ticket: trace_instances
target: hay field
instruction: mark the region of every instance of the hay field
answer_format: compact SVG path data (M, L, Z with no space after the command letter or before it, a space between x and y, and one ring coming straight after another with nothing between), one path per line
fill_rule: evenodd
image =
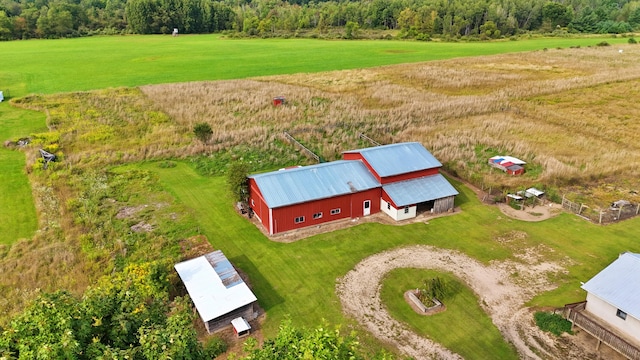
M363 133L381 143L420 141L452 172L479 185L512 189L531 185L555 187L572 198L585 198L597 206L607 206L609 202L621 198L640 201L640 149L638 145L640 109L640 46L625 45L613 47L574 48L469 58L312 74L285 75L233 81L203 82L147 86L141 90L179 125L187 129L199 122L208 122L215 131L211 147L215 149L232 147L242 144L261 149L267 158L282 146L282 132L287 131L326 160L338 159L341 151L371 145L357 138L357 133ZM521 177L510 177L487 166L487 158L496 154L506 154L518 157L528 162L528 174ZM287 106L273 107L270 100L279 94L287 98Z

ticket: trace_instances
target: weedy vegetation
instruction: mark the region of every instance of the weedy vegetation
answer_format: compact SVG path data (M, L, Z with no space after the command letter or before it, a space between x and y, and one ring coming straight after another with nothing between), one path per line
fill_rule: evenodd
M274 243L233 210L233 198L223 177L241 163L250 173L313 163L281 136L286 131L325 160L339 159L343 150L372 146L359 135L364 134L381 143L420 141L444 164L445 171L475 185L506 190L538 186L555 199L565 196L598 209L619 198L640 202L640 150L636 144L640 106L631 100L640 97L640 49L630 45L596 46L479 57L311 74L280 75L240 80L193 82L46 95L34 94L12 100L13 105L45 113L48 131L25 125L26 134L2 129L0 133L12 139L28 135L33 143L20 148L27 157L22 187L29 178L36 214L37 232L31 237L32 215L16 221L27 225L16 233L22 240L0 246L1 325L43 293L64 289L77 299L98 277L161 258L167 267L186 256L185 239L202 234L248 275L269 318L263 329L275 335L279 321L289 316L305 326L316 326L324 317L331 323L354 324L342 314L334 291L335 281L366 256L397 246L421 243L462 251L481 261L512 258L526 247L542 249L549 260L566 263L567 271L550 280L559 287L532 300L531 305L557 306L584 299L578 284L609 263L620 251L639 251L636 219L602 228L566 214L541 224L497 221L501 213L479 203L471 190L453 179L460 193L455 202L463 211L454 216L407 226L365 224L289 244ZM528 161L526 175L513 178L486 165L488 156L505 153ZM479 309L477 331L501 349L502 358L513 358L515 353ZM52 152L59 158L44 171L38 148ZM194 127L205 123L212 130L206 141L198 140ZM286 104L273 107L273 96L286 96ZM453 343L465 334L452 333L452 338L436 340ZM478 352L471 343L461 354ZM512 242L510 234L526 234ZM472 294L463 307L476 301Z

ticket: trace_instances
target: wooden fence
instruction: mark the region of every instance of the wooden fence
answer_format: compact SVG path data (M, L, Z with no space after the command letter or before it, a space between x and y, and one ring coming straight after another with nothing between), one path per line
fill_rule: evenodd
M615 334L599 323L595 320L591 318L583 312L586 306L586 302L582 302L580 303L570 304L565 306L565 316L572 324L579 327L594 337L598 340L596 350L598 350L601 343L603 342L613 349L629 359L634 360L640 360L640 348L628 342Z
M320 157L313 152L309 149L299 142L288 133L286 131L282 133L286 139L292 142L300 148L301 148L302 152L315 159L316 161L321 162Z
M572 212L590 221L600 224L607 223L611 223L631 218L637 216L640 212L640 204L631 204L620 206L616 208L601 209L597 210L591 208L583 203L574 202L567 199L563 195L562 205L565 210Z
M368 141L374 145L377 146L381 146L381 144L371 138L367 136L363 133L361 133L357 136L360 138Z

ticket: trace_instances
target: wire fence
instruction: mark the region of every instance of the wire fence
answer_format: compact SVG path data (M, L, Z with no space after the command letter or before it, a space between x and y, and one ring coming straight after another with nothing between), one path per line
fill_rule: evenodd
M562 208L566 211L572 213L596 224L608 224L617 222L635 217L640 214L640 204L628 202L615 203L607 208L593 207L585 203L568 200L565 194L561 200ZM509 192L499 188L486 187L481 184L480 191L480 198L482 202L487 204L506 203L510 203L514 208L533 207L551 202L551 200L545 197L523 197L523 199L515 203L513 198L508 197Z

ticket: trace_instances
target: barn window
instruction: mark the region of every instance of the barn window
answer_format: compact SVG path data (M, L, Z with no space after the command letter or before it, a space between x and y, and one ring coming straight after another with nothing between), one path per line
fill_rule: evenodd
M301 217L296 217L294 221L296 224L301 223L303 223L305 221L305 217L303 216L299 216Z
M317 212L319 213L314 213L313 215L313 219L318 219L322 218L323 214L322 212Z
M387 203L387 209L390 210L391 208L391 207L390 203Z
M340 214L341 210L340 208L335 208L337 209L333 209L330 211L331 215L335 215Z
M255 204L254 199L251 199L251 205L254 206L255 206Z
M627 313L619 309L618 308L616 315L618 317L624 320L626 320L627 314Z
M405 206L404 211L405 214L408 214L409 212L409 207L407 206Z

